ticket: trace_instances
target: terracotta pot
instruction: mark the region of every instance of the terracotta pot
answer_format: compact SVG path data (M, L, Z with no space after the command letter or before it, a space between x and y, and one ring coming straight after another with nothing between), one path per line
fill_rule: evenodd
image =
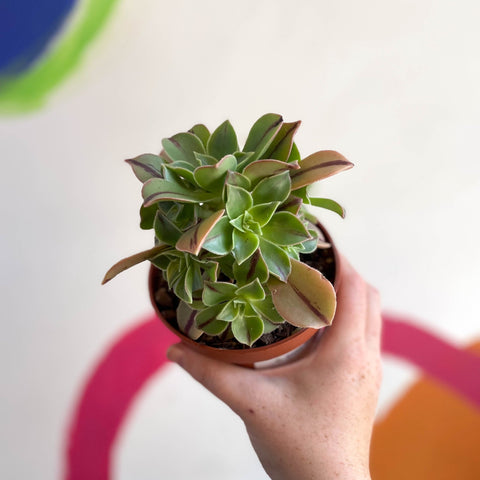
M301 346L317 333L319 329L307 328L298 330L289 337L269 345L244 349L225 349L213 347L199 343L191 339L178 330L169 322L164 318L155 299L155 286L161 273L156 267L152 265L149 274L149 291L152 304L160 320L176 335L180 338L182 342L198 352L212 358L226 362L247 366L251 366L258 362L263 362L286 354ZM333 283L336 290L338 285L339 256L330 236L321 224L317 224L323 233L326 241L332 245L331 248L334 262L333 271L334 280Z

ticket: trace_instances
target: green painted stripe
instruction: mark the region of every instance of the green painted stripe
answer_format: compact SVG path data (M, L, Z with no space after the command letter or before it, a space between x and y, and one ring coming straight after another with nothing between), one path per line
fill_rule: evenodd
M76 12L79 16L70 29L46 55L32 68L20 76L0 76L0 113L21 113L38 109L45 105L48 96L53 89L70 75L81 62L88 46L97 36L105 25L107 20L118 0L87 0L80 4L80 12Z

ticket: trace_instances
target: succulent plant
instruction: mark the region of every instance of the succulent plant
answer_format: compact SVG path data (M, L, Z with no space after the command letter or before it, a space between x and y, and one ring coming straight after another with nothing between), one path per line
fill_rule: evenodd
M301 122L285 123L279 114L266 114L256 121L249 133L244 148L240 150L235 132L229 121L225 121L211 134L205 126L198 124L187 132L179 133L162 141L163 149L159 155L144 154L127 161L142 184L143 203L140 210L141 228L155 230L155 244L153 248L125 259L113 266L105 276L104 283L120 272L144 260L149 260L162 271L169 287L180 300L177 312L178 328L193 339L198 339L202 334L219 335L227 333L243 344L251 346L265 333L272 332L285 321L297 327L320 328L330 324L335 313L336 299L333 286L320 272L301 261L301 256L329 246L322 241L316 219L307 210L307 205L326 208L344 216L344 209L332 199L311 197L307 187L315 182L352 167L351 163L335 151L319 151L302 159L293 139Z

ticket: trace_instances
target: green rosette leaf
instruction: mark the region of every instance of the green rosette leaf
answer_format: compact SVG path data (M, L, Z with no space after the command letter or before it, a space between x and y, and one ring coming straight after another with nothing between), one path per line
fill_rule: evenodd
M205 125L201 124L196 124L188 131L193 134L198 138L199 138L205 148L206 148L210 134L209 130L208 129Z
M255 204L258 204L274 202L284 202L290 194L291 187L290 174L289 170L278 174L261 180L256 186L252 192L252 197Z
M184 161L196 167L200 165L198 161L195 157L194 152L203 154L206 153L202 141L195 135L191 133L185 132L183 133L179 133L167 139L162 139L162 145L169 158L175 161Z
M208 306L211 306L231 300L235 297L235 293L237 289L236 285L226 282L214 282L204 281L204 288L202 298L203 303Z
M257 278L250 283L238 288L236 292L236 296L245 300L249 302L252 301L262 301L265 297L265 292L259 280Z
M296 170L291 173L292 185L292 190L296 190L300 188L311 184L319 180L322 180L342 171L347 170L353 167L352 163L339 153L334 151L321 151L313 154L300 161L300 169Z
M258 248L249 258L240 265L236 261L233 265L233 274L238 285L242 285L250 283L256 278L262 283L264 283L268 280L269 274L267 265Z
M217 255L226 255L232 251L233 247L233 227L231 226L227 217L222 217L209 232L202 246L206 250Z
M238 151L238 145L236 133L229 121L228 120L223 123L214 131L209 139L207 146L207 153L212 156L219 159L227 155Z
M241 343L247 345L252 346L254 342L260 338L264 331L264 324L262 320L257 316L239 315L231 324L232 332L235 338Z
M263 227L263 237L267 240L278 245L283 246L293 245L301 243L311 238L309 232L299 218L289 212L283 211L274 214L268 224Z
M251 302L250 305L255 311L264 321L273 323L278 325L285 322L284 318L279 314L275 307L273 303L272 297L269 293L264 300L256 302Z
M186 335L193 340L197 340L201 336L203 332L196 327L195 318L197 311L192 309L187 303L181 301L177 309L177 321L180 331Z
M280 280L286 282L291 270L290 258L283 249L263 238L260 238L260 251L267 265L269 272Z
M243 170L242 174L249 179L252 185L256 185L260 181L265 178L276 175L285 171L300 169L298 162L287 163L277 160L261 159L263 160L258 160L251 163Z
M252 127L248 135L247 140L243 149L244 152L254 152L252 156L249 158L249 162L259 159L267 149L275 136L280 129L283 122L281 115L275 114L266 114L257 120Z
M283 123L281 127L263 156L268 159L277 159L285 162L289 159L292 148L294 135L295 135L301 123L300 121L290 123Z
M140 228L144 230L149 230L153 228L155 216L158 209L158 204L154 204L149 207L144 207L143 204L140 208Z
M157 208L157 211L154 222L154 226L155 234L156 238L161 242L169 245L174 246L182 235L182 231L169 219L169 217L159 210Z
M212 306L200 311L196 313L195 319L196 327L204 332L209 335L219 335L225 331L230 324L230 323L222 320L218 320L217 316L223 308L223 305L218 305Z
M237 304L233 301L230 301L225 304L220 312L217 316L217 319L228 322L233 322L241 313L241 305Z
M231 185L227 185L227 195L226 208L227 214L230 219L234 219L241 215L253 205L253 202L251 194L243 188Z
M147 207L159 202L172 200L174 201L188 203L200 203L212 199L212 194L200 191L192 191L176 183L162 179L149 179L144 185L142 191L142 195L144 199L144 206Z
M237 263L241 265L245 261L252 255L259 246L259 238L256 234L249 232L242 232L234 228L233 233L233 247L232 252Z
M202 188L211 192L217 192L222 190L224 185L226 176L228 171L234 171L237 164L235 157L232 155L225 155L219 162L214 165L209 165L197 167L194 172L194 181Z
M343 218L345 218L345 211L343 207L335 201L330 199L324 198L314 198L310 197L310 204L316 207L324 208L336 213Z
M159 245L150 249L143 251L121 260L114 265L108 270L103 279L102 284L105 284L119 274L127 269L144 261L153 259L167 250L171 248L167 245Z
M131 159L125 161L131 166L136 177L143 183L152 178L163 178L162 168L164 161L160 156L152 154L143 154Z
M204 243L207 239L209 234L224 214L225 210L221 210L216 212L215 212L207 218L195 225L182 234L180 238L178 238L176 245L177 250L191 253L195 255L198 255Z
M267 224L272 218L272 217L280 203L281 202L272 202L256 205L255 205L248 210L248 213L255 222L261 227Z
M292 269L287 281L283 283L271 278L267 285L271 292L273 302L277 311L287 322L299 327L321 328L331 324L336 310L336 298L335 291L331 283L318 271L298 261L291 259Z

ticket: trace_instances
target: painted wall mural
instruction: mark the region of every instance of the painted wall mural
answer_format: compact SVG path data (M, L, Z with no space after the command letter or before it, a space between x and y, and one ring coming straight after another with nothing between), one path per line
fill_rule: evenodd
M480 346L467 350L460 350L432 334L413 325L410 321L398 316L384 315L383 351L384 355L394 355L409 362L422 371L423 375L407 392L375 427L371 458L373 479L423 480L427 478L474 480L480 478L480 459L477 448L480 437ZM147 380L167 363L165 354L169 346L179 340L153 315L139 322L110 346L90 375L76 406L67 438L65 480L111 480L111 468L116 437L131 404Z
M0 29L2 41L0 43L0 112L19 113L35 109L44 105L50 93L79 66L88 47L101 31L118 0L49 0L45 2L37 2L33 0L8 0L0 4Z

